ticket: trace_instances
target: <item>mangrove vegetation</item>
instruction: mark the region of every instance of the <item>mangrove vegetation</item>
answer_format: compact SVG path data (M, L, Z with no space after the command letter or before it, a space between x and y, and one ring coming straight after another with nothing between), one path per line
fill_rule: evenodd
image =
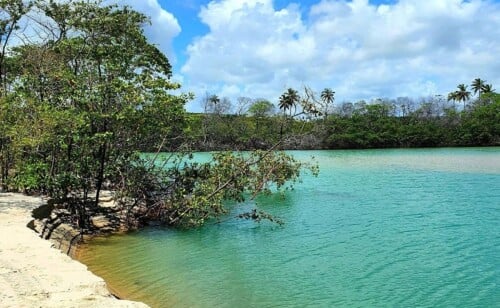
M193 124L184 107L192 94L173 94L181 86L171 81L172 68L166 56L147 40L143 32L143 25L149 22L148 18L126 6L108 5L103 1L44 1L2 0L0 18L0 184L3 189L48 195L55 200L67 215L65 220L76 225L83 232L90 232L93 227L92 217L100 214L99 200L103 190L112 190L119 206L119 214L129 227L136 227L147 221L159 221L168 225L187 227L198 226L227 212L223 200L238 201L271 192L271 188L284 189L299 177L303 164L277 149L279 141L267 150L248 153L222 152L215 154L212 161L204 163L193 162L190 147ZM250 217L258 219L269 215L254 211ZM157 153L152 155L141 154L145 150Z

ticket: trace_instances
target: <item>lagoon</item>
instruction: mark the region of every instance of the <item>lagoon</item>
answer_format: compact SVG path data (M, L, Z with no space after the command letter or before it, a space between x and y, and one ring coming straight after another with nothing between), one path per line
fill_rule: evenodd
M298 159L307 160L314 156L320 167L320 175L316 178L306 175L285 198L279 195L263 197L239 206L224 219L194 230L176 230L154 227L127 234L96 239L82 248L79 259L100 276L120 295L158 307L330 307L437 306L490 307L500 303L500 230L500 147L488 148L401 149L387 150L325 151L290 151ZM234 218L238 213L255 205L285 220L284 227L267 222L257 223Z

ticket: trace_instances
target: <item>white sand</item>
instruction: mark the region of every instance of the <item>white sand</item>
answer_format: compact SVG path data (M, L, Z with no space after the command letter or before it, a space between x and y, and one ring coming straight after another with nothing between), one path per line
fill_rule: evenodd
M51 247L52 243L42 239L33 231L25 226L31 219L31 211L44 202L40 198L30 197L18 194L0 193L0 307L120 307L148 307L143 303L114 299L107 289L103 279L93 274L82 264L72 259L58 250Z

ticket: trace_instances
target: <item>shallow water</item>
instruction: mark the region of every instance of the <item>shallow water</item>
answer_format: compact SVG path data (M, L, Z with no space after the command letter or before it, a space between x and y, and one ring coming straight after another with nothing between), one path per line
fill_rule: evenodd
M467 149L368 150L362 151L302 151L292 152L296 157L306 160L312 155L316 157L321 169L319 178L304 176L303 182L283 199L278 196L257 199L257 206L286 220L283 228L266 222L259 224L232 218L235 212L222 222L191 231L178 231L159 228L150 228L124 236L115 236L96 240L82 251L81 260L124 296L145 302L154 307L340 307L431 306L492 307L500 303L500 179L500 148L473 148Z

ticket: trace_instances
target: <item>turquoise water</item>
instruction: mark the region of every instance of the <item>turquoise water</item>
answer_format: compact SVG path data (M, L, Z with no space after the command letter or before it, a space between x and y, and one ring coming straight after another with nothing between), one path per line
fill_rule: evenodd
M82 252L81 259L93 271L107 280L113 288L126 297L143 301L154 307L472 307L498 307L500 298L500 148L474 148L470 149L370 150L362 151L302 151L292 152L296 157L306 160L313 154L321 168L319 178L305 177L285 199L278 196L257 199L257 205L285 220L286 224L282 227L267 223L258 224L232 218L234 213L221 223L208 225L200 229L185 231L151 228L123 236L115 236L94 241Z

